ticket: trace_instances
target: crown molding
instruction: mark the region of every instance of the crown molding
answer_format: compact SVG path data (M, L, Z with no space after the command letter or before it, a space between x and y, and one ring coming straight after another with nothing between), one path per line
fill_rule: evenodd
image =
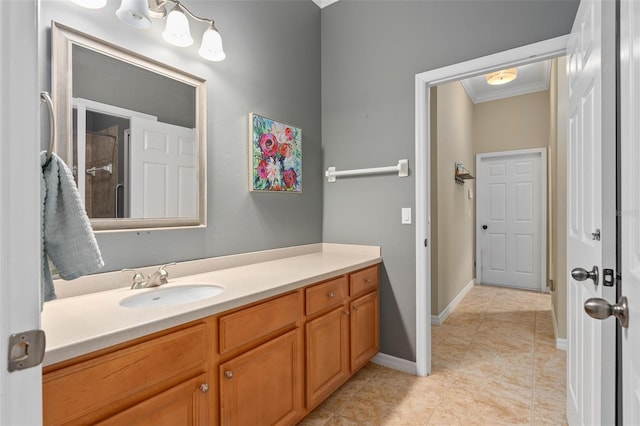
M321 9L330 5L338 1L339 0L312 0L317 6L321 8Z

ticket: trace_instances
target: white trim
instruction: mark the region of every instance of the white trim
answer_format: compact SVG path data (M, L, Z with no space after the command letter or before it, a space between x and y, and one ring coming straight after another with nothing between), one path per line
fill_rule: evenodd
M557 319L553 305L552 306L551 311L553 327L554 327L554 335L556 342L556 347L557 349L567 351L568 349L568 343L566 338L559 338L558 336L559 334L557 326Z
M547 177L548 169L547 158L547 147L538 148L514 150L476 154L476 174L478 181L480 180L480 165L483 159L505 156L517 156L531 154L540 154L541 168L540 185L542 190L540 208L540 214L541 220L539 232L541 237L540 258L540 277L539 290L545 294L547 291L547 201L548 196ZM483 282L482 273L481 226L481 215L478 214L476 208L476 276L479 282ZM476 206L480 197L481 192L478 184L476 190ZM522 288L515 286L509 286L507 287Z
M410 374L415 375L417 374L416 363L411 361L389 355L383 353L379 353L370 361L376 364L380 365L400 371Z
M39 62L38 2L34 0L22 1L0 1L0 54L3 58L0 70L0 183L0 235L0 320L0 425L36 425L42 423L42 367L38 366L8 373L9 335L40 328L40 274L41 258L40 211L40 167L41 119L43 128L48 127L48 116L45 106L40 107L39 80L38 76ZM42 137L42 148L47 147L48 131Z
M568 346L567 339L556 338L556 349L566 351L568 350Z
M495 54L417 74L415 78L415 150L416 238L416 370L418 375L426 375L430 371L431 345L431 335L429 322L431 285L430 276L430 246L425 248L423 242L430 237L429 227L430 197L429 157L430 141L429 88L444 83L470 77L491 71L525 64L565 55L568 35L555 38Z
M431 325L440 325L444 323L448 317L454 310L458 305L464 298L469 291L473 288L477 280L474 277L460 292L449 304L439 315L431 315Z
M340 0L311 0L321 9L330 5Z
M116 106L83 98L72 98L72 103L73 107L84 106L88 110L120 117L130 119L134 117L145 119L153 121L158 121L157 116L152 115Z

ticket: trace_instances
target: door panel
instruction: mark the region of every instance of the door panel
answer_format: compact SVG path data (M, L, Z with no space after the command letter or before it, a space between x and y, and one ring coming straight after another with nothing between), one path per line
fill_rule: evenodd
M194 130L156 121L133 117L131 123L130 161L131 166L130 183L131 218L197 217L198 193L197 147Z
M483 283L539 290L546 287L543 268L545 246L543 242L545 233L543 217L545 213L544 198L545 155L540 151L528 150L478 155L478 223L479 259L480 271L477 278Z
M613 47L615 22L610 21L615 3L605 1L581 1L568 45L568 80L569 88L568 111L568 147L567 174L568 196L567 265L569 270L580 267L590 271L595 266L601 269L615 266L604 264L610 261L610 242L615 240L615 215L602 214L615 185L615 156L609 154L615 151L615 116L610 113L615 111L615 79L603 79L603 70L615 68L609 60ZM592 319L584 312L584 302L591 297L607 297L601 281L597 286L592 279L577 281L568 273L568 323L567 416L570 425L614 423L614 398L615 352L613 343L615 320L610 319L603 321ZM602 229L602 240L595 238L592 233Z
M640 194L638 187L640 180L640 145L640 121L638 117L640 113L640 6L637 2L625 1L621 3L621 55L621 162L621 246L622 250L621 267L622 280L621 289L622 295L627 297L629 305L629 328L622 330L622 422L626 425L640 424L640 338L638 331L640 327Z

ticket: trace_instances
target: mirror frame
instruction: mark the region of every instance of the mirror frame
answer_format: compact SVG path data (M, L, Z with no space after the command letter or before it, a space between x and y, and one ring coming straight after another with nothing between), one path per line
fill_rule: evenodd
M126 231L186 227L206 227L207 203L206 178L207 151L206 134L207 104L206 100L207 94L206 80L126 49L68 27L53 20L51 27L52 53L51 63L52 71L52 96L55 108L56 129L55 142L53 151L68 164L73 164L72 80L72 46L77 45L188 85L194 87L196 103L196 115L195 120L198 151L198 213L197 217L179 218L137 218L89 219L95 231Z

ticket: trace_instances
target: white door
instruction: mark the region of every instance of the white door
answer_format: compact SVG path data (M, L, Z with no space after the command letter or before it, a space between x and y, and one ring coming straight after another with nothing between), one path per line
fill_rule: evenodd
M477 154L477 250L479 270L477 277L481 283L535 290L544 290L546 286L545 278L546 274L546 149L540 149L483 154Z
M640 3L631 1L622 1L621 6L621 115L621 236L622 242L621 275L621 293L628 299L629 309L629 328L622 328L622 422L626 425L640 425L640 254L640 119L640 44Z
M195 130L165 123L132 117L130 133L131 137L130 148L130 205L132 218L155 218L196 217L198 212L198 158Z
M0 1L0 55L3 59L0 69L0 201L0 313L0 425L36 425L42 423L41 392L41 366L9 373L7 359L9 335L40 328L40 185L39 179L40 119L48 120L46 109L39 105L37 2L29 1Z
M584 310L585 299L599 297L612 301L613 288L603 286L602 268L615 268L615 214L606 214L615 204L615 2L584 0L579 5L568 46L568 124L567 263L569 271L581 268L591 272L595 266L601 271L598 284L588 278L579 281L568 275L568 307L567 416L570 425L601 425L614 424L615 390L615 319L600 321L589 317Z

